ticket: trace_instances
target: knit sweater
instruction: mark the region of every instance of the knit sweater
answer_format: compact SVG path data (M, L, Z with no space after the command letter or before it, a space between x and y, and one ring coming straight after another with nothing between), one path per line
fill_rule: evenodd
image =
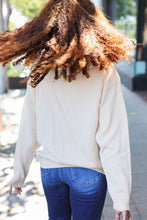
M17 143L16 145L14 161L14 175L7 184L8 186L19 187L23 186L35 153L42 168L73 167L83 167L92 169L105 174L108 186L108 190L113 202L113 209L121 211L126 210L130 210L129 203L131 188L131 161L128 122L125 104L122 93L120 77L114 65L112 63L108 69L102 71L90 64L89 72L91 77L87 78L81 73L77 75L77 79L69 83L62 76L57 80L54 79L54 69L51 69L42 81L38 84L36 88L32 88L29 83L30 79L27 83L26 93L23 105Z

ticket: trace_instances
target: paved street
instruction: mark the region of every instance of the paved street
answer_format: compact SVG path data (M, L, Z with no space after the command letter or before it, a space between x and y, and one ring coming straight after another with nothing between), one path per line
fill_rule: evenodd
M8 194L8 188L2 188L10 178L13 172L13 163L14 151L18 133L18 126L20 121L22 106L24 100L25 90L18 90L9 90L8 94L0 95L0 106L2 110L3 119L2 117L3 127L0 133L0 206L0 220L21 220L25 219L40 220L47 220L47 208L45 199L42 188L39 170L39 163L35 157L30 168L29 174L26 180L25 186L23 188L23 192L21 196L14 193L10 196ZM122 85L122 89L126 105L129 123L131 149L132 169L132 173L133 181L130 206L131 208L131 220L147 220L147 162L147 103L137 94L129 90ZM107 191L106 203L104 207L102 220L114 220L114 211L112 207L112 201Z

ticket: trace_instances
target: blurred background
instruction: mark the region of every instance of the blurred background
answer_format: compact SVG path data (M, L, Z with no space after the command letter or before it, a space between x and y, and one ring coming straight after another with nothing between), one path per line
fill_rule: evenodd
M93 0L94 4L99 7L117 28L135 42L143 44L143 46L134 46L134 51L129 55L131 63L127 63L122 60L116 66L121 79L123 96L125 101L128 118L131 150L132 174L132 188L130 204L131 220L147 220L147 162L147 76L147 0ZM37 220L43 220L47 219L47 208L41 183L39 164L35 156L24 186L22 195L17 195L15 191L10 197L8 194L9 189L4 187L13 174L13 167L14 155L22 109L26 91L26 84L19 81L28 75L29 70L25 69L22 73L21 66L13 67L11 63L4 68L0 67L0 168L0 220L12 219L13 220L31 218ZM20 27L35 16L37 15L47 0L0 0L0 32L7 30L13 30ZM112 200L107 192L106 202L104 207L102 220L114 220L114 211L112 208Z

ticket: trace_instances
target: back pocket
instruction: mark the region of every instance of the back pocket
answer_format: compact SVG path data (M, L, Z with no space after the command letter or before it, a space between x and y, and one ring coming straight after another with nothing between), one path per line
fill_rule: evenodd
M101 173L94 170L88 168L78 167L71 167L71 172L72 178L73 180L83 184L86 185L90 185L95 183L101 180L102 175Z
M45 176L49 174L49 168L42 168L40 167L41 172L41 176Z

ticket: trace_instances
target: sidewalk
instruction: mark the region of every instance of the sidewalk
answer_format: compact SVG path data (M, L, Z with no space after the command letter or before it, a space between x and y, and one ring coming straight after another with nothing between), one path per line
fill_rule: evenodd
M18 195L14 192L10 197L8 194L8 188L3 188L12 175L13 171L13 165L14 151L18 133L18 127L20 120L22 107L24 99L25 91L24 89L18 90L9 90L8 94L0 95L0 107L2 108L3 118L3 129L0 134L0 193L1 191L0 200L0 220L21 220L28 218L34 220L47 220L47 208L45 199L42 188L39 170L39 163L35 157L30 168L29 174L26 180L22 195ZM147 103L136 94L132 92L122 85L122 89L126 105L129 123L131 149L132 169L132 189L130 205L131 217L132 220L147 220L147 162L146 164L147 157ZM114 220L114 211L112 207L112 201L107 191L106 203L104 207L102 220Z
M9 94L4 94L0 96L0 107L2 108L3 118L2 117L3 125L3 129L0 135L0 168L1 166L0 173L0 190L1 194L0 197L0 220L5 220L9 219L14 220L20 219L18 220L28 219L32 218L33 219L38 220L42 219L43 220L47 219L47 211L46 202L44 197L39 174L39 164L35 158L31 166L29 174L26 180L26 183L23 189L23 192L21 196L15 193L15 189L13 194L9 197L8 192L9 188L8 187L4 189L2 187L6 184L13 174L13 165L14 151L17 139L18 131L18 126L20 122L22 107L25 93L25 89L20 90L18 89L16 90L9 90Z

